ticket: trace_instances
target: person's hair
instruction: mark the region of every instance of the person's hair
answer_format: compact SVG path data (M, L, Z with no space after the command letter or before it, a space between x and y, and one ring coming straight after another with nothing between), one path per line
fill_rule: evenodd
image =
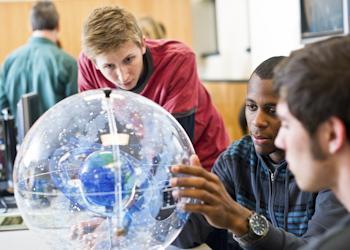
M83 26L82 41L82 47L84 52L90 59L94 59L98 55L112 51L116 49L126 42L130 41L134 42L137 46L141 47L142 39L142 33L135 18L132 14L125 10L116 6L112 7L103 7L95 9L88 17Z
M166 30L164 25L160 22L155 21L152 17L146 16L148 17L143 17L138 20L139 27L140 27L142 31L144 36L151 39L161 39L166 37Z
M261 64L257 66L257 68L253 71L252 76L255 74L260 78L265 80L268 79L273 79L274 69L277 65L279 63L285 58L287 57L283 56L274 56L276 57L271 57L262 62Z
M59 15L57 10L53 2L49 1L38 1L32 8L30 14L30 20L32 27L32 31L39 30L53 30L57 28L58 28L59 19Z
M284 60L275 68L274 85L275 90L279 91L281 99L285 100L292 115L299 120L311 136L316 133L318 126L328 119L333 116L337 117L342 120L346 127L348 141L350 138L350 69L350 37L336 37L324 41L309 45L302 49L292 52L290 56Z

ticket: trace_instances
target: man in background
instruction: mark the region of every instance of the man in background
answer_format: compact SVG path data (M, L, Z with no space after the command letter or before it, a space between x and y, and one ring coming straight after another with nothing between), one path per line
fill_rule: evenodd
M30 18L32 30L32 34L27 44L22 46L9 55L4 62L0 72L0 110L8 107L12 115L16 118L17 108L17 104L23 94L34 92L38 94L40 100L38 113L42 113L61 100L70 95L77 93L77 64L75 59L59 48L58 32L59 30L59 15L55 6L52 2L46 1L39 1L31 8Z

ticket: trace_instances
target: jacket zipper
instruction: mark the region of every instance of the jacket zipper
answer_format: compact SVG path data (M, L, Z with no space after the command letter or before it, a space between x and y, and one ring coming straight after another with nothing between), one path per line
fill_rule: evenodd
M275 217L273 208L274 202L275 193L274 188L275 190L274 185L275 187L274 183L276 175L276 171L278 170L275 170L275 172L272 172L271 170L270 175L271 181L269 187L270 185L270 189L269 206L269 212L272 224L275 226L278 226L277 221Z

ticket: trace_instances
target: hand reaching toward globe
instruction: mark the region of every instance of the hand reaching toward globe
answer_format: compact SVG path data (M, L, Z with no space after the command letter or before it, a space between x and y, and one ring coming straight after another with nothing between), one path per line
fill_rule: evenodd
M197 156L193 155L190 159L191 166L181 165L172 166L171 171L175 174L180 174L185 175L180 177L172 178L170 182L173 187L178 187L173 193L174 198L178 199L183 198L193 198L198 200L201 202L193 203L181 204L184 211L188 212L201 213L213 227L228 229L237 235L244 235L248 230L248 218L251 213L251 211L245 208L232 199L226 190L223 184L216 174L209 172L202 167Z
M100 217L96 217L92 219L87 221L84 221L76 225L72 226L71 231L70 238L74 240L76 239L80 240L83 239L84 236L93 232L105 219L106 218Z

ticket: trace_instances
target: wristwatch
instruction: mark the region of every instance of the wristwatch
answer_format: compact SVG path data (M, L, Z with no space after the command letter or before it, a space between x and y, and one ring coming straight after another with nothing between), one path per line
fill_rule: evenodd
M248 231L245 235L239 236L237 236L233 235L234 240L236 240L239 244L243 246L254 242L264 237L267 233L269 229L269 223L267 219L262 215L253 212L251 216L248 217Z

